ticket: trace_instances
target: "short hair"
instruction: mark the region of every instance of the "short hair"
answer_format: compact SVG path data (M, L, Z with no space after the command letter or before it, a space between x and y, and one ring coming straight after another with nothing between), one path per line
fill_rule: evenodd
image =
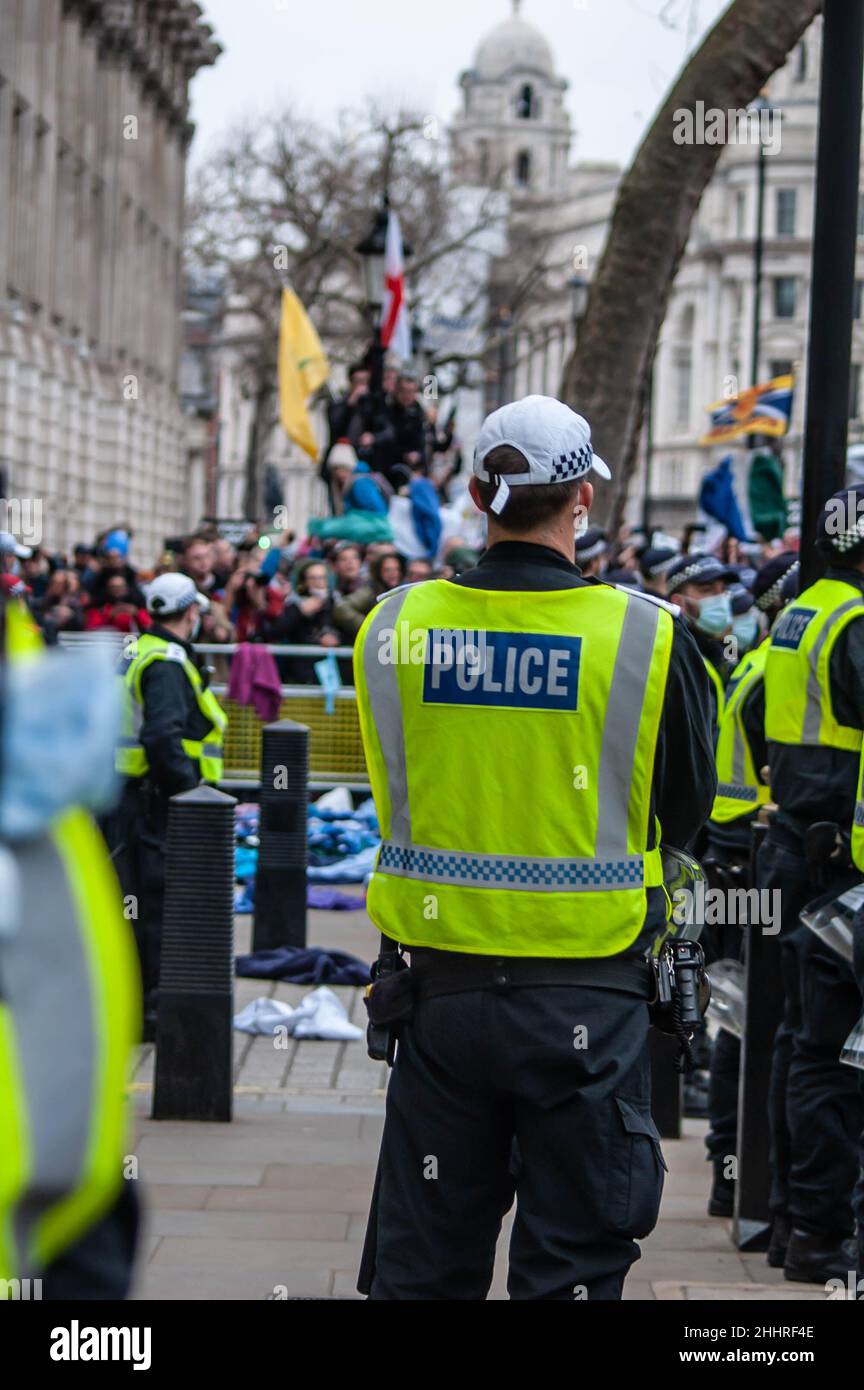
M365 360L361 360L350 365L348 369L348 374L349 380L361 372L368 372L370 369Z
M192 547L196 545L203 545L210 546L213 542L206 536L199 533L190 535L184 538L182 544L182 552L184 557Z
M574 503L581 487L582 478L554 484L526 484L512 488L498 519L515 533L524 533L552 519ZM523 454L512 445L498 445L484 458L483 465L488 472L504 478L529 472L529 463ZM484 511L489 511L497 491L497 485L477 478L478 492Z

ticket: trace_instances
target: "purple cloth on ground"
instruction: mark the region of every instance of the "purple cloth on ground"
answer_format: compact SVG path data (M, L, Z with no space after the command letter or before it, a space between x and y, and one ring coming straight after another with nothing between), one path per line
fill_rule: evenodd
M238 647L232 659L228 695L230 699L240 704L253 706L259 718L266 724L278 719L281 707L281 682L273 655L263 646L245 643Z
M309 984L363 985L370 982L370 969L365 963L345 952L320 948L284 947L266 950L235 958L236 974L242 977L277 979L290 983Z
M365 908L365 896L354 896L343 893L336 889L330 889L309 885L307 889L307 907L326 910L342 910L347 911Z

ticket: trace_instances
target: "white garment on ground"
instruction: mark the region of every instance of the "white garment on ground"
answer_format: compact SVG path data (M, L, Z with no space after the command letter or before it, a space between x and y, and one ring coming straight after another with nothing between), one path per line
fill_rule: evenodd
M296 1009L272 998L261 997L253 1001L234 1017L234 1028L247 1033L273 1036L283 1027L290 1036L300 1039L340 1040L353 1041L363 1038L363 1030L350 1023L344 1006L338 996L329 988L322 986L306 995Z
M347 787L337 786L321 796L318 800L310 805L311 811L321 810L348 815L353 815L353 804L351 794Z

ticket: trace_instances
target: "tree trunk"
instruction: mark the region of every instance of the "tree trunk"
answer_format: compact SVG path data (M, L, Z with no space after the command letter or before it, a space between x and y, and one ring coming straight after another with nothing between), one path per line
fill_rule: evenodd
M255 396L255 406L247 444L244 496L244 516L247 521L257 523L262 519L263 501L263 490L261 470L261 455L267 439L266 423L267 407L271 393L269 383L265 381L259 384Z
M621 182L603 255L592 283L587 314L580 328L578 344L564 371L561 397L589 419L598 453L611 465L614 482L598 487L597 520L619 524L635 466L648 377L675 276L687 244L692 220L725 145L674 143L675 112L694 109L697 101L726 112L744 108L758 96L766 80L778 69L821 8L821 0L734 0L682 71Z

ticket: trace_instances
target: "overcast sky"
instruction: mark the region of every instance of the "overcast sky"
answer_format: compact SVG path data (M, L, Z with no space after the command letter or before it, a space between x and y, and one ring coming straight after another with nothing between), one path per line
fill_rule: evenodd
M201 71L192 84L192 116L198 128L192 158L199 161L238 116L288 105L316 120L328 122L339 109L361 105L369 94L392 108L402 103L447 122L460 105L459 74L470 65L479 40L512 11L509 0L201 0L206 15L225 51L215 67ZM523 0L522 17L539 27L552 46L560 73L570 81L567 102L576 134L572 158L629 161L652 114L683 61L691 25L700 36L715 22L729 0Z

